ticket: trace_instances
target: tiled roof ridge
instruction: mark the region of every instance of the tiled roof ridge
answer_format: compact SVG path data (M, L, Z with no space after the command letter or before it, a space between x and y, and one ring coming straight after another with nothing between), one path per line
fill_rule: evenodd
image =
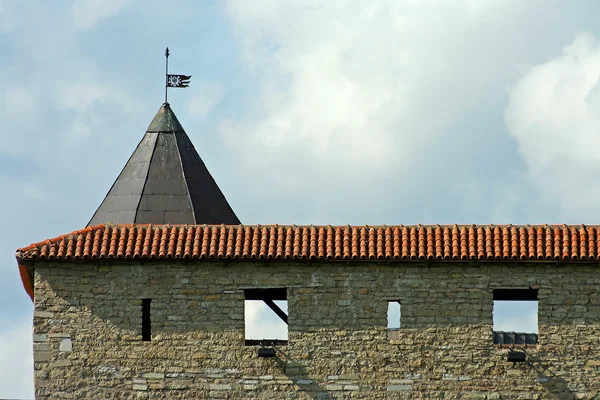
M19 261L44 259L55 260L116 259L225 259L250 260L254 259L325 260L578 260L597 260L600 247L600 225L492 225L459 224L443 225L318 225L184 225L128 224L124 225L102 224L79 230L18 249L16 256Z

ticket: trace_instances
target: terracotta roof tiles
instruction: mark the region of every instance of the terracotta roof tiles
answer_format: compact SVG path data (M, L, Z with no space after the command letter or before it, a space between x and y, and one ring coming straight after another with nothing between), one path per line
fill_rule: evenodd
M403 261L408 260L523 260L581 260L598 261L600 243L599 226L537 225L533 226L493 225L344 226L214 225L97 225L18 249L16 254L23 283L28 293L33 300L33 287L27 261L44 260L66 261L112 259L212 259L235 260L338 260L342 261L361 260Z
M446 226L290 226L268 225L263 226L235 225L98 225L41 242L17 250L18 261L35 260L148 259L221 259L360 260L598 260L600 241L598 226L551 226L547 225L529 226L458 225Z

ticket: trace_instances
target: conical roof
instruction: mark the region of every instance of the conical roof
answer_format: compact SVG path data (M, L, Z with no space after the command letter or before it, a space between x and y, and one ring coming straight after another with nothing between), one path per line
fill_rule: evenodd
M152 121L145 134L87 226L107 223L122 224L240 224L239 220L230 206L188 137L168 103L164 103Z

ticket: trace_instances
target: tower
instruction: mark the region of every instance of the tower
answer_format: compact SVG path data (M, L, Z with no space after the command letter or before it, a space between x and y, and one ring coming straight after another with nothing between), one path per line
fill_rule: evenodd
M165 102L160 108L147 129L145 134L88 224L90 226L107 223L122 224L240 224L239 220L206 167L174 113L169 103Z

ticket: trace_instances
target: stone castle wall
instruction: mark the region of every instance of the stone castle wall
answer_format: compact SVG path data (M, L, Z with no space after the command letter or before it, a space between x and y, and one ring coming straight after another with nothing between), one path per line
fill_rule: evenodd
M197 262L183 263L35 263L34 353L36 398L154 398L177 399L210 398L293 399L398 398L539 399L600 398L600 271L595 264L438 262L390 263L331 262L307 263L265 262ZM508 363L507 350L493 347L492 327L493 289L528 288L539 289L539 345L527 349L527 363ZM289 344L277 347L276 358L257 358L257 348L244 344L244 288L287 288L289 331ZM393 339L388 339L387 308L389 300L402 301L401 328ZM151 299L152 341L141 341L141 299Z

